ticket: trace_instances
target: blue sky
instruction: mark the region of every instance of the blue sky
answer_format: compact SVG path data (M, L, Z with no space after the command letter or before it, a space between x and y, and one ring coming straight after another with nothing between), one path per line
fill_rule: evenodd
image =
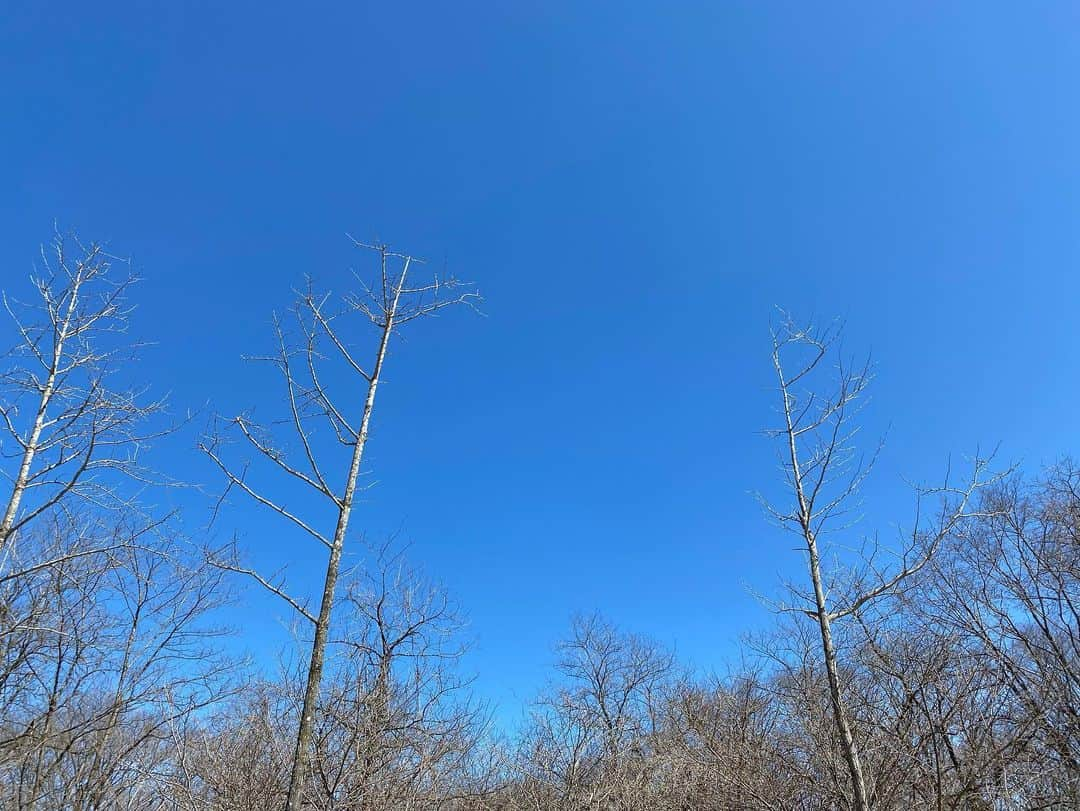
M326 4L233 3L23 4L0 21L0 235L3 288L24 289L38 247L56 222L134 256L142 275L134 333L154 342L141 373L181 411L207 404L227 412L276 397L272 379L239 357L269 347L269 317L307 272L324 288L342 290L361 261L343 234L384 239L477 282L486 299L484 318L457 313L418 329L391 355L367 464L377 480L356 520L373 539L400 528L415 560L447 585L471 619L478 690L510 715L546 676L555 642L574 611L601 609L620 625L658 637L701 668L722 666L740 633L769 622L750 590L769 592L801 564L789 540L769 527L749 492L776 484L774 450L760 432L773 417L767 327L774 307L846 320L848 347L873 353L878 371L866 433L889 431L889 442L867 494L867 529L887 531L911 511L903 478L930 479L953 457L1001 442L1001 456L1033 468L1075 450L1080 176L1080 11L1070 3L588 3ZM229 515L261 566L292 562L296 590L313 589L322 562L316 550L252 510ZM238 618L254 651L283 640L280 607L250 591ZM189 482L216 482L189 435L170 445L158 463ZM191 525L209 505L195 500Z

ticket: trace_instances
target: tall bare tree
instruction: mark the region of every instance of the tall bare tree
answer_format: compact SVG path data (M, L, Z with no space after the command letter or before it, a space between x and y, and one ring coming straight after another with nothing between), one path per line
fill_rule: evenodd
M874 541L842 582L828 582L822 563L824 535L851 528L850 515L876 454L867 462L859 455L855 440L858 432L856 418L871 377L869 363L850 365L839 351L840 328L801 327L786 316L773 334L772 360L781 401L781 426L768 432L782 443L781 461L791 505L784 509L762 501L780 525L797 533L805 553L810 592L792 586L798 610L817 622L835 725L851 782L852 803L856 811L867 811L871 806L871 796L852 716L846 702L833 625L838 620L856 615L876 600L900 593L909 579L925 567L946 537L965 519L974 515L969 507L973 494L985 486L986 460L974 459L970 478L957 487L946 477L943 486L918 490L916 517L899 551L883 552ZM823 383L817 382L831 362L834 366L834 379ZM937 499L937 506L925 517L921 508L925 501ZM830 592L841 596L830 600Z
M32 280L38 299L25 305L4 294L4 303L15 324L17 340L0 373L1 472L11 485L0 503L0 804L10 808L134 808L163 754L163 726L217 701L228 676L226 664L214 653L208 615L224 598L221 572L193 559L167 516L156 516L137 502L146 485L160 482L141 463L147 442L164 431L153 427L164 406L128 383L136 348L125 335L131 309L126 298L134 278L126 261L111 256L101 246L57 235Z
M125 296L135 279L127 262L108 254L101 245L56 235L49 252L42 250L42 268L32 279L39 301L22 305L4 295L4 304L16 326L19 340L8 356L11 365L0 376L0 427L7 433L0 450L16 463L0 518L0 551L4 550L18 531L71 496L98 506L115 506L130 499L116 488L117 473L144 479L146 472L139 463L141 449L154 434L147 422L162 410L163 403L147 400L140 389L112 385L133 348L116 339L126 331L130 309Z
M375 252L380 260L379 278L356 294L344 296L344 312L331 311L330 297L317 295L309 285L291 312L299 338L290 341L283 324L275 317L278 346L276 354L266 359L275 365L283 378L292 435L300 448L295 461L279 447L269 433L243 414L232 419L231 425L256 453L305 490L319 496L334 512L332 530L323 531L247 481L246 468L233 466L222 455L221 434L208 437L200 446L224 474L230 488L238 489L321 544L328 552L323 586L317 613L311 613L302 601L289 594L283 580L238 565L235 560L217 558L219 565L248 575L293 607L313 627L313 638L286 806L289 811L299 811L306 776L337 582L377 393L392 337L407 324L455 304L473 304L478 295L456 279L434 279L419 284L410 282L409 273L418 260L382 245L356 245ZM342 483L332 486L320 458L318 441L313 435L315 423L321 424L350 452ZM348 372L366 382L366 393L357 404L332 395L324 366L324 349L335 356ZM376 329L375 347L368 365L361 362L339 319L344 315L358 315Z

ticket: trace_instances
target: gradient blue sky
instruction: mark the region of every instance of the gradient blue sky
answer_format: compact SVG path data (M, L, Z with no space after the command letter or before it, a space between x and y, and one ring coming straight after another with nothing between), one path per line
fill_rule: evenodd
M414 560L447 585L471 619L478 690L511 714L545 677L553 643L574 611L601 609L619 624L676 645L682 657L705 669L723 664L740 633L769 621L749 589L766 592L801 563L749 495L776 482L774 451L759 432L773 416L767 326L774 306L847 319L849 348L873 352L879 368L867 433L890 427L889 442L867 494L867 529L888 529L910 511L903 478L930 479L954 456L1000 442L1002 456L1033 468L1076 449L1080 227L1080 7L1071 3L266 3L37 3L9 8L0 24L0 230L2 287L24 289L38 246L56 221L135 257L143 276L134 332L155 342L142 373L181 410L210 402L225 412L273 396L272 380L238 358L269 347L269 316L306 272L325 288L341 289L359 260L343 234L382 238L477 281L487 300L484 319L458 313L418 330L391 358L368 461L378 480L356 519L372 538L402 527ZM293 560L296 589L312 588L322 563L317 552L250 510L231 516L262 566ZM239 616L255 652L282 641L281 607L251 591ZM190 435L170 449L164 465L189 481L215 481Z

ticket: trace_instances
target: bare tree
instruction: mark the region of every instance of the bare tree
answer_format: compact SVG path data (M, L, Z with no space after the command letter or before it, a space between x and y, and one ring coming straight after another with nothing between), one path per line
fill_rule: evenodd
M134 279L126 262L108 254L101 246L57 235L33 283L38 301L24 305L4 295L18 338L0 373L0 427L4 465L0 470L11 486L0 502L0 802L8 808L134 808L164 755L163 725L205 707L221 696L228 669L213 650L208 615L227 594L220 589L221 573L195 561L168 518L154 515L137 504L142 488L160 481L141 462L148 441L164 432L152 426L164 406L126 383L135 348L125 336L131 308L125 299Z
M44 567L30 567L18 576L5 578L0 590L4 608L0 623L0 799L5 807L22 809L119 807L152 784L158 768L168 759L168 726L219 701L228 691L234 665L217 654L213 640L219 632L209 618L227 594L221 587L222 572L207 566L165 523L146 528L141 515L117 517L107 525L82 515L76 524L60 513L52 520L20 533L10 549L58 561ZM111 553L75 554L81 543L99 545L108 533ZM41 552L32 543L47 545Z
M854 653L850 658L849 698L863 724L876 806L884 808L915 806L941 810L991 807L994 801L1008 799L998 793L1003 765L1022 762L1026 733L1008 719L1018 719L1015 704L1005 689L999 672L989 667L954 628L935 622L926 622L925 601L930 598L925 576L910 584L902 599L890 601L887 617L884 612L856 617ZM947 549L941 549L932 565L949 556Z
M291 696L280 680L253 680L208 718L184 718L170 729L173 756L172 771L163 787L164 807L196 811L269 811L280 808L286 791L296 733L295 710L300 696Z
M447 807L487 796L493 789L490 769L484 767L488 715L468 694L469 682L459 671L463 652L462 623L446 593L407 564L400 555L379 548L352 577L343 573L347 593L335 609L338 620L328 648L326 678L312 735L311 776L301 796L305 809L390 809ZM306 663L303 656L285 661L278 679L257 681L228 711L200 729L187 730L177 793L185 807L228 809L268 809L279 807L286 794L287 763L296 732L295 710L302 702L306 679Z
M155 433L146 427L149 419L161 411L162 402L148 401L141 390L110 385L132 349L115 339L126 331L130 310L125 297L134 279L126 262L106 253L102 246L56 235L49 254L42 252L43 268L33 279L39 302L23 306L4 295L4 305L15 323L20 340L8 356L11 364L0 376L0 426L7 436L0 449L17 464L0 518L0 553L19 530L72 496L96 506L115 506L129 500L116 489L117 473L143 480L147 473L139 464L140 450ZM118 275L112 266L122 267Z
M521 743L524 776L537 807L639 808L648 806L652 746L674 667L672 655L655 643L639 635L624 633L599 615L574 617L569 637L557 645L559 682L542 695L533 708L528 731Z
M798 609L817 622L834 720L849 775L854 809L868 811L871 800L860 748L846 704L833 626L838 619L855 616L873 601L901 592L907 581L926 566L944 539L972 512L968 508L972 495L985 484L986 460L975 459L970 479L960 486L953 485L947 475L943 486L918 490L918 504L935 497L940 505L927 520L919 509L901 551L887 555L892 564L878 563L883 551L874 544L842 584L827 583L822 564L823 535L851 527L847 516L874 461L865 462L858 454L855 441L858 430L855 419L871 377L869 363L853 367L839 354L839 329L801 327L785 316L778 330L773 331L772 359L781 400L782 426L768 433L782 442L782 467L793 504L787 509L764 504L778 523L799 535L806 558L810 593L793 587ZM816 379L831 357L835 364L835 379L826 385L816 385ZM842 594L839 607L830 600L829 591Z
M995 729L979 778L1004 794L1007 776L1010 794L1040 807L1070 806L1080 802L1080 506L1080 471L1067 461L1050 468L1042 481L1028 483L1018 477L1002 482L982 495L982 517L966 525L936 562L910 614L910 623L923 625L932 634L954 638L953 649L976 671L993 676L997 690L998 722L980 714L975 724Z
M669 760L676 779L671 779L668 793L679 802L671 806L683 809L699 808L782 809L798 808L810 782L800 767L800 754L785 726L785 705L776 699L777 687L756 671L748 670L705 683L683 682L672 692L666 714L662 754Z
M469 681L457 671L465 648L461 635L463 623L444 590L428 580L386 547L376 550L349 585L342 607L341 633L335 635L334 685L324 691L322 716L316 728L313 762L319 788L317 807L330 807L335 803L373 809L390 809L415 804L430 807L460 795L473 795L487 787L469 784L468 776L487 724L485 711L468 696Z
M285 386L291 432L300 449L295 462L274 442L270 434L245 415L235 417L230 423L252 450L299 486L321 498L334 512L332 531L323 531L247 481L246 468L232 465L222 456L221 436L208 437L200 446L226 477L229 487L238 489L321 544L328 552L324 582L317 613L310 613L304 602L290 595L280 578L267 577L218 556L217 564L252 577L277 596L287 601L313 627L313 638L286 806L289 811L299 811L306 776L337 581L376 398L392 337L405 325L455 304L472 304L478 296L453 278L413 284L408 276L417 259L391 250L384 245L357 245L377 252L381 269L375 285L363 286L361 293L344 297L345 314L359 315L375 328L377 337L370 365L362 364L340 324L341 313L330 311L329 296L316 295L309 285L291 312L300 338L292 344L278 318L274 318L279 350L267 359L278 368ZM332 396L324 365L324 347L350 373L366 382L366 393L353 414L345 399ZM313 434L315 422L323 425L350 454L342 485L334 487L323 472L329 468L319 462L319 445Z

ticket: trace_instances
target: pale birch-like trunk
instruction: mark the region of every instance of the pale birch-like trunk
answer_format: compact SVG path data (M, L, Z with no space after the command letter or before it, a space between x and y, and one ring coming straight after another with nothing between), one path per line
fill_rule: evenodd
M304 778L310 752L311 739L325 659L325 651L344 541L348 526L377 389L394 323L397 308L410 264L406 261L386 315L374 366L370 378L361 421L347 476L329 556L319 612L315 628L307 680L286 804L287 811L300 811Z
M408 322L432 314L451 304L470 303L479 297L473 292L455 292L465 285L455 279L435 279L425 284L406 286L413 257L389 251L385 245L356 245L380 253L381 271L377 287L362 286L361 294L343 297L349 311L361 314L378 329L379 340L370 371L358 362L333 323L339 316L323 310L329 296L316 297L310 286L294 310L304 340L300 348L290 342L275 316L279 353L267 359L277 366L286 384L291 426L302 450L302 460L294 464L289 454L275 446L272 435L241 415L229 421L264 461L332 503L336 519L333 534L324 533L250 482L246 474L223 458L221 436L214 431L199 445L225 475L229 488L236 488L321 544L329 551L318 613L309 612L304 600L291 596L281 575L268 579L253 569L240 566L233 546L223 559L221 550L206 550L212 565L250 577L312 624L313 638L285 805L286 811L298 811L302 807L305 782L310 771L311 751L339 573L377 392L392 335ZM368 382L359 425L352 425L325 386L318 368L324 359L318 346L323 339L328 340L345 366ZM342 490L332 489L323 473L307 425L310 419L329 426L338 441L352 450ZM392 274L387 267L391 259L402 261L400 270ZM295 356L301 356L304 362L294 365Z
M0 526L0 552L4 549L13 533L20 505L29 483L31 470L39 445L47 417L50 403L55 393L57 377L64 355L64 349L78 301L83 278L80 270L72 281L70 296L62 321L54 326L54 341L51 362L40 396L33 424L28 438L23 444L23 455Z
M812 518L802 485L802 474L791 414L791 402L785 390L785 412L791 465L799 513L798 519L808 550L808 568L813 587L816 615L818 622L833 714L840 738L841 747L852 783L854 806L855 811L867 811L869 806L861 759L852 731L842 692L828 606L822 579L818 547L811 523Z
M836 520L849 510L874 462L860 460L854 442L858 429L852 422L870 378L870 365L851 367L838 358L836 380L823 390L810 386L806 380L838 344L839 328L817 329L798 326L786 317L780 335L774 332L772 357L782 401L783 426L768 433L784 441L783 464L795 502L794 509L776 509L765 503L773 517L800 536L804 544L812 595L792 588L803 607L787 608L811 616L818 626L831 706L841 750L851 782L852 806L856 811L869 811L871 800L851 712L846 704L832 625L838 620L858 616L877 601L897 595L907 582L926 567L945 538L974 513L967 508L974 493L987 484L983 477L989 460L974 458L970 479L961 486L950 484L948 476L940 487L915 489L917 505L928 496L941 498L940 510L930 519L921 518L920 508L902 550L893 554L899 565L890 568L876 565L877 543L860 554L861 566L840 587L840 607L830 607L822 569L820 539L823 532L837 529ZM786 373L781 355L788 351L798 354L793 371Z
M809 428L800 428L799 419L807 414L805 409L800 412L791 388L792 380L797 381L813 369L824 355L827 344L815 345L818 356L790 380L785 375L779 353L779 344L774 347L774 366L778 377L785 426L781 432L786 440L788 458L787 463L796 500L795 520L806 545L808 571L813 589L815 609L812 613L818 624L832 710L840 741L840 747L851 779L854 811L868 811L870 806L859 748L853 734L849 713L844 700L831 624L831 617L822 577L818 541L815 531L815 500L844 440L844 407L856 396L865 384L865 375L854 378L855 386L849 391L850 379L843 378L835 401L824 407L824 418ZM823 451L813 462L818 471L811 483L810 494L804 486L805 469L799 453L799 436L827 423L831 419L835 421ZM841 498L853 492L851 485Z

